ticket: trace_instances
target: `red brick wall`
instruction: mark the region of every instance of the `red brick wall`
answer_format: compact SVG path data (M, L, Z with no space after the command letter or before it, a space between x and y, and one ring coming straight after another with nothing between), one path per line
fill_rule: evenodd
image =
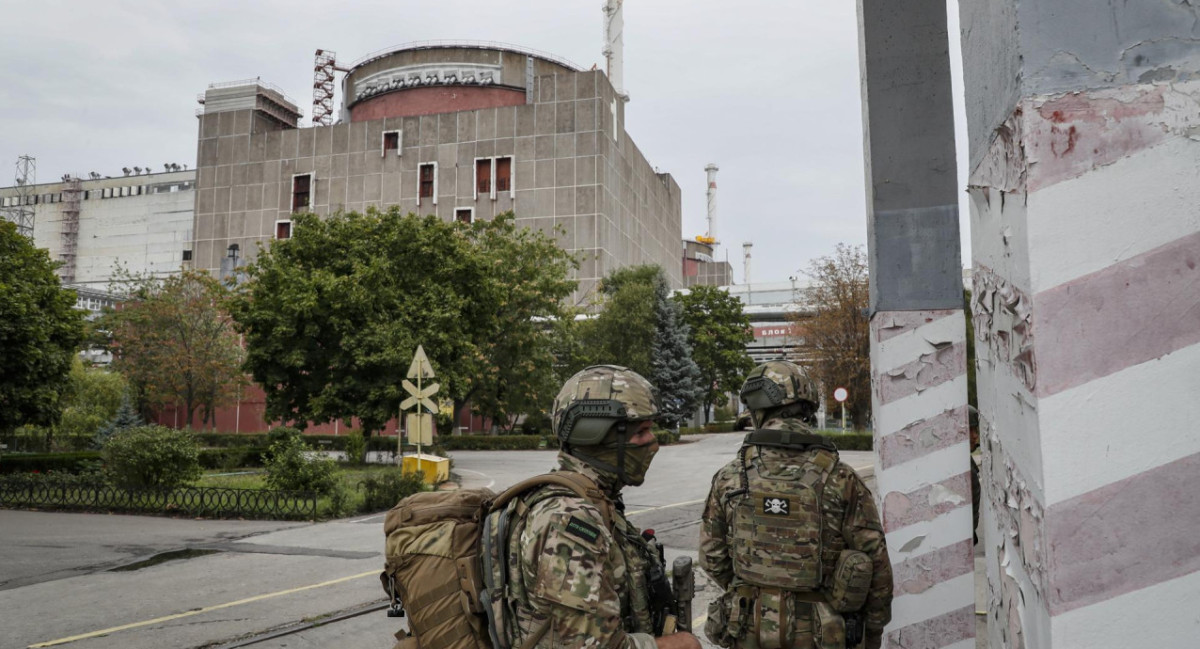
M525 104L525 91L507 88L495 87L440 86L400 90L377 96L355 104L350 110L352 122L374 120L390 117L421 115Z

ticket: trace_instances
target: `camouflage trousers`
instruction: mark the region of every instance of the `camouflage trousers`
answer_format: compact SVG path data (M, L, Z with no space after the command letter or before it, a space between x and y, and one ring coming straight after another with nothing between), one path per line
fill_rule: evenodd
M732 588L710 604L705 632L709 639L723 647L738 649L846 649L844 619L817 594L788 592L778 589L743 585Z

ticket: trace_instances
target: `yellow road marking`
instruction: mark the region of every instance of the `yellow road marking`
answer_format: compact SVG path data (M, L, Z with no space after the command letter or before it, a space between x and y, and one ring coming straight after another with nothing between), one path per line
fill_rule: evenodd
M664 509L696 504L705 502L704 498L699 500L695 500L677 503L643 509L627 513L626 516L631 516Z
M123 625L31 645L27 649L34 649L64 644L80 640L101 636L121 631L192 616L231 607L280 596L323 587L378 574L376 570L309 585L255 596L243 599L152 619Z

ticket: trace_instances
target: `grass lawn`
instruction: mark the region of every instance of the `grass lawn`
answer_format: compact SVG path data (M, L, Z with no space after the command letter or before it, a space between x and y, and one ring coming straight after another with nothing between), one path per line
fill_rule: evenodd
M367 478L378 478L399 472L399 468L394 465L369 464L355 466L339 465L337 475L347 500L339 506L335 506L334 499L328 495L321 496L318 500L318 513L321 518L326 518L357 513L371 513L363 509L366 496L360 483ZM194 485L200 487L213 487L243 489L267 489L266 478L266 471L262 469L235 469L206 472Z

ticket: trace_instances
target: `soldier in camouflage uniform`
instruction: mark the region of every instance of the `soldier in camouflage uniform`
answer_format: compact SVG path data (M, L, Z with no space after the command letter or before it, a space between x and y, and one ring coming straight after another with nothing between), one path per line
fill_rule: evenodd
M700 565L725 592L711 604L705 631L709 639L722 646L749 649L840 649L848 646L847 636L864 638L867 649L880 648L883 629L891 618L892 573L881 523L872 494L852 468L839 461L835 447L810 429L819 398L815 383L794 363L771 360L751 372L739 396L751 411L756 430L748 435L735 460L716 472L703 515L700 542Z
M659 412L653 388L643 377L623 367L591 366L568 379L553 404L552 425L560 444L559 470L575 472L589 478L597 488L594 500L583 499L561 486L544 486L522 497L524 513L514 524L510 539L509 577L513 590L517 631L512 647L679 649L700 649L699 641L688 632L655 637L653 606L647 575L652 564L660 561L655 540L646 538L622 515L621 488L640 485L659 444L650 429Z

